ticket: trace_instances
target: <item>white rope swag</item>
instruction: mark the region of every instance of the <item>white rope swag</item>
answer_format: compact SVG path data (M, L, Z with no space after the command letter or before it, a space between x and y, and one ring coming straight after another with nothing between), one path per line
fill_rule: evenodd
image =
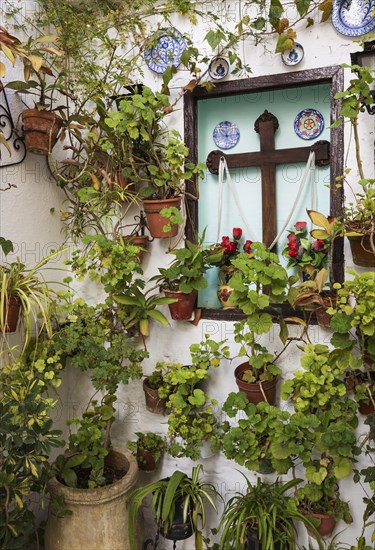
M223 200L223 194L225 179L233 197L245 229L246 229L246 236L253 241L262 241L255 236L248 223L244 212L235 186L230 174L225 156L220 158L218 173L218 225L216 242L220 241ZM303 194L310 176L311 188L311 209L315 211L317 199L315 176L315 153L311 151L303 174L299 186L297 194L290 211L282 227L269 247L271 250L279 240L289 223L299 203L300 199Z

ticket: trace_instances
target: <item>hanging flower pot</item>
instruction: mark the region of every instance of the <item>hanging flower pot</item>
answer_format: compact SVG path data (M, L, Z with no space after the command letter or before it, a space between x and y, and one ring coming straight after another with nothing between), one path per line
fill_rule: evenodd
M312 518L320 520L320 524L316 528L319 533L322 537L326 537L332 534L336 524L336 520L334 516L329 514L309 512L305 514ZM310 535L315 538L313 532L307 529Z
M326 293L326 294L320 294L321 304L315 304L315 312L318 323L320 327L325 328L329 328L332 316L326 312L331 307L336 307L336 300L337 300L336 296L332 294Z
M4 307L4 326L3 328L4 332L11 333L16 331L20 313L21 301L16 296L11 296L8 301L7 310L5 310L5 304Z
M235 301L232 296L233 292L233 290L230 284L221 284L218 286L217 293L220 302L223 309L233 309L237 308L237 305Z
M351 248L353 259L354 264L363 267L375 267L375 254L371 248L370 235L365 235L361 236L348 236Z
M139 447L137 447L136 457L138 464L139 469L146 472L154 472L160 462L160 459L155 461L152 451L147 450Z
M58 134L63 124L63 120L53 112L35 109L27 109L21 113L25 135L25 142L26 150L33 153L47 156L51 152L57 141Z
M193 535L193 527L190 515L190 513L186 522L183 521L183 515L184 499L182 498L176 501L174 517L172 523L167 532L165 532L161 526L160 534L168 540L176 541L185 540L189 538Z
M173 224L168 232L163 230L165 226L170 225L170 220L161 215L161 211L165 208L170 208L172 207L180 209L182 197L178 196L173 198L161 200L153 199L155 200L143 200L142 202L147 221L148 228L152 237L157 238L175 237L178 233L178 224Z
M195 290L188 294L186 294L180 291L165 290L164 291L165 296L171 298L175 298L176 302L168 305L172 319L181 321L182 320L189 320L191 317L193 312L197 297L197 292Z
M117 169L113 171L111 181L108 186L110 191L114 191L116 188L116 186L126 191L127 194L135 195L136 191L135 184L131 179L123 176L121 169Z
M137 255L140 265L143 261L145 252L147 252L149 244L148 236L144 235L127 235L129 236L124 236L124 239L128 242L134 245L139 247L141 249Z
M145 378L143 382L143 389L145 396L146 409L152 413L161 414L165 414L166 408L167 398L160 398L158 393L158 389L150 387L148 382L148 378Z
M247 535L247 544L246 549L249 550L262 550L262 545L256 533L255 533L249 529L248 528ZM275 543L274 541L274 550L280 550L281 548L281 543L276 541Z
M278 377L276 376L269 381L250 383L243 380L242 377L245 371L251 370L251 366L246 362L239 365L235 370L235 375L236 383L240 391L244 392L251 403L256 404L265 401L272 405L274 405L276 401L276 389Z

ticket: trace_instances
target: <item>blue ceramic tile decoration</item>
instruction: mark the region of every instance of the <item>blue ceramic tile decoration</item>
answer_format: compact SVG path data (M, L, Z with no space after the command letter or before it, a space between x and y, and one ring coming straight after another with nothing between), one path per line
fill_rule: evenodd
M223 57L217 56L212 59L209 66L208 71L210 77L215 80L220 80L224 78L228 75L230 66L227 60Z
M304 50L301 44L297 43L295 43L294 47L281 53L281 58L284 64L288 66L294 66L298 64L303 60L304 56Z
M369 33L375 29L375 17L371 14L375 8L375 0L334 0L332 12L332 23L335 29L340 33L347 36L357 37Z
M157 40L154 46L145 50L144 57L146 63L151 70L159 74L163 73L167 67L173 65L177 67L181 64L181 56L186 47L186 40L178 30L174 28L170 28L159 32L157 36Z
M294 128L296 135L303 139L308 140L313 139L317 137L323 132L324 126L324 119L322 114L318 111L314 109L310 108L302 110L296 117L294 123Z
M214 129L213 134L213 138L215 143L219 148L224 150L232 148L237 145L240 137L240 132L236 124L232 122L228 121L221 121Z

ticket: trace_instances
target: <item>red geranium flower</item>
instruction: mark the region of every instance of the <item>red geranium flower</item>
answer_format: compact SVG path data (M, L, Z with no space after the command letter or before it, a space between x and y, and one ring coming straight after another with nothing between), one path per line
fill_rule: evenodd
M293 248L292 248L288 251L288 255L292 258L298 258L299 254L299 251L297 247L297 249Z
M318 251L323 249L326 246L324 241L319 239L317 239L312 243L312 247L313 249Z
M297 240L293 241L290 241L287 245L289 249L297 249L298 251L299 247L299 244Z
M242 229L240 228L233 228L233 237L235 240L239 240L241 238L242 234Z
M297 221L295 225L296 230L302 231L306 230L307 226L307 222L303 221Z
M222 239L221 245L224 246L228 244L229 244L230 240L229 236L223 236Z
M288 241L291 242L297 241L297 238L295 234L294 233L290 233L287 238L288 238Z
M246 240L245 244L244 242L243 251L244 249L245 253L250 254L251 252L251 247L253 243L254 242L250 240Z

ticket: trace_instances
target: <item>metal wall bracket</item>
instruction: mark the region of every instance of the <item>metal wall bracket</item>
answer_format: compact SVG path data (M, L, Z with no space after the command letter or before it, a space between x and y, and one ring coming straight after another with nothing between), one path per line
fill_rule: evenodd
M0 92L1 96L0 111L0 130L5 138L10 148L11 153L10 155L5 146L0 143L0 169L16 165L22 163L26 156L26 149L23 136L17 134L10 109L4 86L0 82Z

